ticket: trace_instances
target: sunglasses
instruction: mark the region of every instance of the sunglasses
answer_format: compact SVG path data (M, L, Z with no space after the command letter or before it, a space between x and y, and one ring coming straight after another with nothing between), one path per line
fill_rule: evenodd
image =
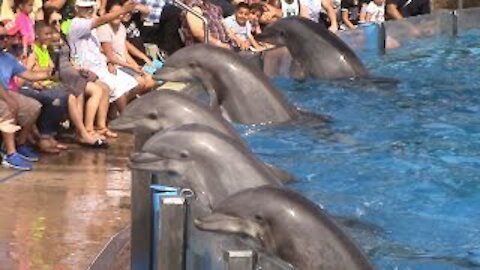
M9 39L11 37L7 35L0 35L0 41L5 41Z

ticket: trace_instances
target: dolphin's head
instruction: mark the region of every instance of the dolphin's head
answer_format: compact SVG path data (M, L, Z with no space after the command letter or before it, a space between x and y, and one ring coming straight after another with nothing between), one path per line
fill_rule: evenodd
M162 132L153 136L145 143L140 152L137 152L132 155L130 159L130 168L158 173L167 173L173 175L183 175L188 168L188 163L191 161L189 152L186 146L178 145L181 143L176 143L169 134Z
M235 149L237 142L216 130L210 127L198 124L187 124L160 131L150 137L144 144L139 152L132 156L131 163L132 168L137 169L148 170L154 172L162 172L171 171L180 174L187 170L189 166L193 169L199 169L206 172L211 171L216 167L221 167L221 165L227 157L225 152L231 152Z
M148 171L165 175L175 184L181 184L193 190L198 198L204 205L211 206L213 202L223 199L228 193L229 188L235 190L239 183L232 183L233 175L239 175L229 171L228 164L232 163L231 160L238 160L239 165L243 162L234 156L241 151L242 147L238 147L236 142L210 127L196 124L188 124L158 132L147 140L139 152L135 153L130 160L130 168L135 169Z
M109 123L110 128L121 131L134 131L146 134L161 130L165 128L165 120L164 114L165 112L161 105L165 101L161 98L165 96L160 91L152 91L130 102L129 104L118 118Z
M169 57L165 63L162 69L158 70L154 75L154 78L158 80L180 82L190 83L191 82L202 82L207 78L211 77L218 71L216 67L218 63L215 58L216 54L214 53L222 49L211 46L203 44L199 44L197 45L188 46L179 50Z
M264 42L279 46L287 46L287 41L293 38L292 35L296 31L292 28L298 23L297 18L290 17L279 20L274 23L269 25L258 35L254 38L258 41Z

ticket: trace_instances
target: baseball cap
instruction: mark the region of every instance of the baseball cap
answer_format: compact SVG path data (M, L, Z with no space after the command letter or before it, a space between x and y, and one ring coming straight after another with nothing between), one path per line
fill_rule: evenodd
M96 5L96 1L94 0L76 0L75 5L81 7L95 7Z

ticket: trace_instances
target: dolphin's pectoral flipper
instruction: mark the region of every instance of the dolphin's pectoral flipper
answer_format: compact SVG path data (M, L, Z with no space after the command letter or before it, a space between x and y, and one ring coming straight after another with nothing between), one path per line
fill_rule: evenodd
M279 180L284 184L293 183L291 182L295 181L295 177L287 171L283 169L277 167L271 164L267 163L263 163L267 170L268 170Z
M201 230L229 234L235 234L248 236L254 239L262 240L263 231L264 231L260 224L254 221L233 216L221 213L214 212L210 215L200 218L195 219L194 223L197 228Z

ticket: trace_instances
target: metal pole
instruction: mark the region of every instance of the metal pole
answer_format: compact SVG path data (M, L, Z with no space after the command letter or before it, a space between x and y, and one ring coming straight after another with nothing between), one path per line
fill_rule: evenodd
M150 269L152 262L151 248L152 240L151 230L152 218L152 201L150 193L150 187L152 183L152 174L146 171L132 170L131 191L131 218L132 222L131 229L131 270L145 270ZM135 134L135 151L139 151L151 134Z
M178 195L176 196L169 196L161 197L158 206L159 210L155 217L155 225L156 234L154 253L154 270L181 270L185 269L185 241L187 206L185 197Z
M178 0L173 0L174 5L180 8L181 9L186 11L192 14L198 18L202 20L204 29L204 43L208 44L209 42L209 36L208 23L207 19L202 15L204 14L199 13L187 5L182 2Z

